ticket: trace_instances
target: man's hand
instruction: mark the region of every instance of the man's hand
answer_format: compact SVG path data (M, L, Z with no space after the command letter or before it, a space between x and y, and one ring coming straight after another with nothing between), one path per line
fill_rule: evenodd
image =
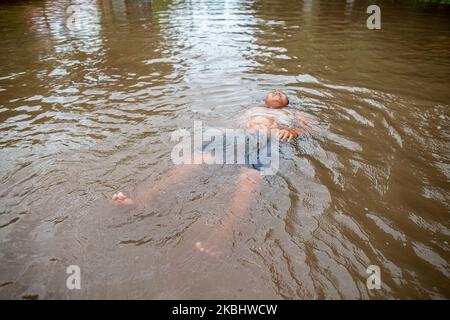
M283 129L279 130L278 134L278 138L281 140L285 140L290 141L294 138L296 138L302 133L302 129L298 128L293 128L291 129Z

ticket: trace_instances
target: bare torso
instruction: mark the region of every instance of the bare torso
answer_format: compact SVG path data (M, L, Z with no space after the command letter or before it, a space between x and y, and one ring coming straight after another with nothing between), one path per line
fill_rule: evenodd
M289 108L277 109L271 109L264 107L256 107L245 110L240 120L240 127L248 129L253 129L257 130L266 129L268 130L273 129L285 129L304 126L305 124L300 113L294 109Z

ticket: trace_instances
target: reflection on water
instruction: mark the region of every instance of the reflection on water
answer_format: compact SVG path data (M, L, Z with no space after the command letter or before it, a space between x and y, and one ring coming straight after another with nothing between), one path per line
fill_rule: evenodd
M0 194L0 296L4 298L345 298L450 298L449 239L449 128L450 32L448 8L407 2L382 5L382 30L372 32L365 27L366 3L362 1L179 1L118 1L80 1L82 9L76 28L66 28L68 1L9 1L0 5L1 44L0 51ZM318 128L314 134L282 147L280 173L265 179L247 215L242 217L223 245L231 252L229 257L207 257L194 249L195 242L220 229L239 174L234 168L206 168L161 193L157 200L140 209L115 208L107 201L118 189L133 193L147 188L172 167L170 133L179 127L191 128L195 119L213 125L234 122L239 111L259 104L268 90L281 89L290 96L291 106L314 117ZM66 289L66 267L73 264L82 267L82 290L75 292ZM378 264L382 274L382 291L366 289L366 267Z

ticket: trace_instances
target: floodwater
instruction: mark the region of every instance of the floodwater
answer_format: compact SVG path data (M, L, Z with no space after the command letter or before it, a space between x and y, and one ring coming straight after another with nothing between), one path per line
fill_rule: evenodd
M81 8L77 22L69 28L67 9L71 1L2 1L0 5L0 195L0 298L81 298L286 298L291 299L450 298L449 150L450 62L450 7L405 0L381 3L381 31L366 28L367 1L264 1L260 0L200 1L79 1ZM281 144L280 167L276 175L262 177L260 186L250 190L250 209L238 217L228 210L238 187L240 171L232 166L205 166L168 186L143 207L116 207L109 200L116 191L137 195L158 183L174 166L170 156L174 145L170 133L179 128L191 129L197 120L211 126L236 121L237 114L261 103L265 93L276 88L289 94L292 108L309 115L315 121L315 131L293 142ZM81 289L69 290L66 285L67 266L79 265ZM366 284L370 264L380 267L381 289L369 290ZM198 250L195 243L214 238L220 254L212 256Z

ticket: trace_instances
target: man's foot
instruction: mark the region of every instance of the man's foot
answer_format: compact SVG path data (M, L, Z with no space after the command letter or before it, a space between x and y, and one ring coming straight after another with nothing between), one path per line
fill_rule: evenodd
M206 254L210 256L217 256L222 254L222 253L216 245L212 244L207 241L200 241L195 243L195 247L201 252Z
M121 192L117 192L119 193L114 194L112 198L113 201L117 204L131 205L134 204L133 200L128 197Z
M231 255L232 251L230 245L231 243L229 237L225 234L221 233L217 234L217 233L211 236L207 239L203 241L197 241L195 244L196 249L202 253L206 254L213 257L225 257Z

